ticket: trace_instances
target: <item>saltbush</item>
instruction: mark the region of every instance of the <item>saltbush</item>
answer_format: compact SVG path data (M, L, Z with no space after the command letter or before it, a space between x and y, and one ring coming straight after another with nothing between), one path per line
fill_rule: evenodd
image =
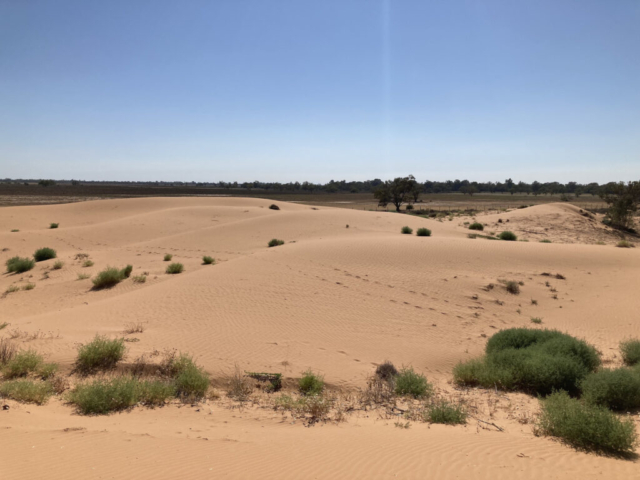
M425 398L431 396L433 392L433 387L427 380L425 376L414 371L412 367L406 367L401 369L395 378L395 393L400 396L409 396L415 398Z
M404 234L412 234L413 230L409 227L407 226L403 226L401 230L401 233Z
M23 273L30 270L35 267L35 261L28 258L21 258L16 256L11 258L6 261L6 267L8 273Z
M46 247L47 248L41 248L35 251L34 255L33 256L36 262L44 261L47 260L55 258L57 257L56 251L50 248Z
M183 272L184 268L183 264L179 263L172 263L167 267L166 272L168 274L178 274Z
M509 241L515 241L517 240L517 236L512 232L508 231L502 231L498 236L499 239Z
M632 409L640 408L640 372L632 370L628 368L619 368L612 370L602 370L588 375L581 384L582 390L582 397L587 403L606 407L612 410L625 411Z
M483 223L475 222L470 225L469 226L468 228L472 230L476 230L483 231L484 229Z
M620 343L620 349L624 363L628 365L635 365L640 363L640 340L634 339L630 339Z
M416 233L417 236L431 236L431 230L427 228L419 228Z
M126 349L124 343L124 339L108 339L106 336L96 335L92 341L79 347L76 363L76 370L84 374L91 373L101 370L106 370L114 368L118 362L123 359Z

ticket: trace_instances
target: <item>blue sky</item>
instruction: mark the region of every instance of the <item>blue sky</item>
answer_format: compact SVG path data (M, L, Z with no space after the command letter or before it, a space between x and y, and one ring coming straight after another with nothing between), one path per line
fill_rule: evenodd
M419 179L521 180L599 182L640 179L640 0L448 0L344 0L76 1L0 0L0 177L73 178L102 180L287 181L361 180L413 174Z

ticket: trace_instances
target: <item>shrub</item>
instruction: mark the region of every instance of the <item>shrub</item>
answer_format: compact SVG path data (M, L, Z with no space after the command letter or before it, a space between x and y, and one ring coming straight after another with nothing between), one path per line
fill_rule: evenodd
M414 209L414 206L410 204L406 205L405 209L406 211L410 211Z
M454 404L445 400L438 400L428 405L424 415L425 420L432 423L453 425L466 423L467 413L465 409L459 404Z
M412 234L413 230L409 227L407 226L403 226L401 230L401 233L404 234Z
M83 267L90 267L94 265L94 262L90 260L86 260L83 264Z
M620 240L616 245L616 247L623 248L633 248L634 246L633 244L625 240Z
M505 283L505 287L507 291L508 292L515 295L519 294L520 292L519 284L517 282L513 281L508 281Z
M414 398L423 398L431 396L433 392L433 387L428 382L425 376L414 371L412 367L402 368L396 377L395 390L395 394L402 396L410 396Z
M483 231L484 229L484 225L478 222L475 222L471 224L468 228L472 230L476 230Z
M227 392L228 396L238 401L247 401L253 390L249 380L245 376L239 366L236 363L233 373L228 376L227 381Z
M539 241L541 242L539 243L552 243L552 241L548 239L544 239Z
M53 270L57 270L62 269L63 265L64 267L64 262L63 262L59 260L57 261L56 261L52 267Z
M57 229L59 227L59 223L50 223L50 227L48 228L53 229Z
M637 442L637 437L632 419L622 420L605 408L583 404L578 400L570 398L566 392L557 392L548 396L542 403L542 410L537 425L537 433L557 437L577 448L600 451L610 453L633 453Z
M5 292L6 294L13 293L14 293L20 290L20 287L16 285L10 285Z
M532 323L536 324L540 324L542 323L542 319L538 317L532 317L531 320Z
M16 355L18 351L16 346L10 339L4 338L0 338L0 365L6 365Z
M626 368L619 368L614 370L602 370L588 375L582 383L583 398L587 403L606 407L612 410L625 411L640 407L640 372L636 372Z
M631 339L620 343L620 349L624 363L628 365L635 365L640 363L640 340L635 339Z
M184 268L183 264L179 263L172 263L167 267L166 272L168 274L179 274L183 272Z
M280 210L279 206L278 206L275 204L271 204L269 207L269 209L276 210Z
M77 276L77 280L82 280L90 278L90 275L83 273L79 273Z
M11 360L4 366L3 373L4 377L8 379L27 376L29 373L34 372L43 364L43 357L33 350L27 350L25 351L21 351L15 354Z
M134 283L145 283L147 278L146 275L141 275L137 276L134 276L132 280L133 280Z
M277 239L273 238L275 239L270 240L268 244L268 247L273 247L283 245L285 242L282 240Z
M427 228L419 228L416 233L417 236L431 236L431 230Z
M512 232L508 231L502 231L498 236L499 239L509 241L515 241L517 240L517 236Z
M36 262L44 261L47 260L55 258L57 257L56 251L50 248L41 248L37 250L36 250L33 256Z
M138 398L138 402L148 406L159 406L163 405L170 399L176 395L176 387L174 384L155 379L157 380L138 380L138 390L137 394Z
M394 379L394 377L398 375L398 371L394 365L389 361L385 361L385 362L377 366L375 373L376 376L381 379L387 381Z
M77 385L69 394L68 400L77 407L79 413L86 415L97 414L104 414L114 411L124 410L133 406L139 401L139 381L131 377L117 377L112 379L99 379L89 383Z
M171 254L165 254L164 257L164 261L171 261L173 257L173 255Z
M110 288L114 286L120 282L124 279L123 271L113 267L108 267L98 274L92 281L94 285L94 289Z
M176 394L182 397L186 400L194 401L204 397L208 389L210 382L208 377L202 368L195 364L193 358L186 354L181 354L177 357L173 354L168 356L161 366L161 371L167 376L173 379L176 390Z
M322 376L315 374L310 370L307 370L299 381L299 388L300 392L304 395L317 395L321 394L324 388L324 381Z
M33 289L37 286L33 283L26 283L22 288L22 290L28 291Z
M19 402L30 403L34 403L40 405L44 404L53 393L53 388L48 382L28 380L29 379L21 379L17 380L6 381L0 384L0 395L4 397L12 399Z
M123 269L121 271L122 277L125 278L129 278L131 274L133 268L132 265L128 265Z
M105 336L96 335L91 342L80 346L78 350L78 356L76 362L76 370L84 374L91 373L101 370L106 370L114 368L119 361L123 359L126 350L123 339L109 339Z
M12 229L11 231L12 233L16 233L19 232L19 229Z
M209 256L204 256L203 259L203 263L206 265L210 265L215 263L215 259L213 257Z
M35 262L28 258L21 258L16 256L11 258L6 261L7 273L23 273L30 270L35 267Z
M554 330L540 330L520 328L514 328L500 331L488 340L485 357L458 364L454 368L454 380L458 385L481 386L487 388L500 388L506 390L518 390L533 394L546 395L561 389L577 395L580 390L580 382L600 365L600 359L596 350L585 342Z
M42 364L37 370L37 374L41 379L46 380L51 378L57 373L58 369L58 365L53 363Z

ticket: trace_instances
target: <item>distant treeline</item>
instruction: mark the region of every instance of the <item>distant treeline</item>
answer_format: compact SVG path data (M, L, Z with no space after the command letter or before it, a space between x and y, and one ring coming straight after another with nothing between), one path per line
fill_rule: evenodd
M45 187L51 187L57 184L72 185L109 185L132 186L181 187L197 187L231 189L257 190L286 193L362 193L373 192L384 182L380 179L361 181L331 181L326 184L306 182L291 182L287 183L254 181L241 183L237 182L157 182L129 182L107 181L63 180L18 179L7 179L0 180L0 182L14 184L38 184ZM587 184L582 184L575 182L569 182L565 184L557 182L515 182L510 178L502 182L478 182L466 180L430 181L418 182L421 193L461 193L471 195L479 193L494 193L538 195L551 194L568 194L578 196L584 194L600 195L612 190L616 186L615 182L601 185L595 182Z

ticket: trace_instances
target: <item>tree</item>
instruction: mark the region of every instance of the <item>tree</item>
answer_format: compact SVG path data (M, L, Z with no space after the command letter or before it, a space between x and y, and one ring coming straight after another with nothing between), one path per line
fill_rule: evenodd
M637 210L640 203L640 181L631 181L626 184L623 182L607 184L604 189L600 194L601 198L610 206L605 218L605 222L614 228L625 230L634 230L634 215Z
M464 194L462 195L467 195L471 196L475 193L477 193L477 188L473 185L465 185L461 187L459 191Z
M399 212L402 204L406 203L410 203L413 198L413 193L419 188L413 175L409 175L408 177L398 177L391 181L386 181L377 188L374 193L374 198L378 199L378 206L385 207L390 203L396 207L396 211Z

